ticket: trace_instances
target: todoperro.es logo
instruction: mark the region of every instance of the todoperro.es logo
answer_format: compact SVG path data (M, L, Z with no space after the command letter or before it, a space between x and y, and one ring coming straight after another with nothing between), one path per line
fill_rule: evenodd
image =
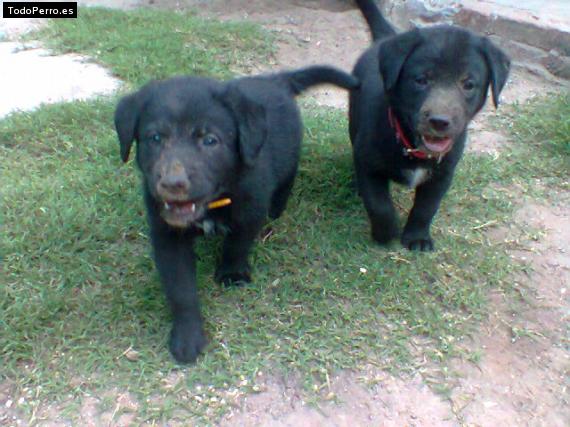
M77 2L37 2L33 1L19 2L11 2L3 1L3 18L77 18Z

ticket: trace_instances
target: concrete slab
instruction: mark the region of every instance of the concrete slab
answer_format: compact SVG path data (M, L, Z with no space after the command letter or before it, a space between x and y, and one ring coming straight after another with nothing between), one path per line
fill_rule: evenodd
M547 1L529 0L462 0L462 7L454 17L454 23L497 38L497 42L504 47L514 60L528 64L529 69L541 70L537 66L541 66L555 76L566 80L570 79L570 0L551 0Z
M463 7L471 7L475 8L479 7L495 9L495 13L516 14L521 13L524 19L531 19L548 26L554 27L564 31L570 30L570 1L566 0L466 0L462 0Z
M455 23L469 27L484 33L497 35L511 41L515 41L546 50L546 51L555 50L565 55L570 55L570 0L551 0L547 1L525 0L463 0L461 8L454 19Z
M23 49L22 44L13 42L1 42L0 47L0 75L0 119L13 111L22 110L32 110L44 103L50 103L85 99L97 95L110 94L117 90L120 85L120 81L114 78L102 67L93 63L89 63L87 58L76 55L53 56L49 51L39 48Z
M30 19L26 18L10 19L0 18L0 40L9 40L0 42L0 91L0 119L12 112L20 110L32 110L46 103L51 103L87 99L93 96L111 94L120 87L121 82L115 78L104 68L79 55L54 55L45 49L12 41L22 34L38 28L47 21L40 19ZM80 0L79 4L84 5L113 6L127 8L140 4L140 0Z
M430 25L436 23L447 23L466 27L478 33L489 35L496 42L503 47L516 62L534 71L549 71L552 76L570 80L570 0L448 0L391 0L382 2L385 11L396 24L405 29L415 25Z

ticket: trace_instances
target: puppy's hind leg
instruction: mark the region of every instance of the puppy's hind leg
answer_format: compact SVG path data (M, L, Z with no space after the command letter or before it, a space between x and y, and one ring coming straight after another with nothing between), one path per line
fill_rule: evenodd
M294 173L293 176L287 179L284 183L279 186L272 196L271 205L269 212L269 217L272 219L276 219L280 217L285 209L294 183L295 177Z
M381 244L386 244L398 236L399 230L396 212L390 195L389 182L387 178L361 174L357 174L357 180L359 192L362 198L370 220L372 236L374 240Z
M256 238L259 234L265 221L267 214L267 208L263 209L259 205L255 204L255 206L251 205L247 211L243 213L242 218L231 225L231 230L226 236L223 243L222 257L215 274L215 280L225 286L238 285L251 282L251 268L248 260L249 254Z

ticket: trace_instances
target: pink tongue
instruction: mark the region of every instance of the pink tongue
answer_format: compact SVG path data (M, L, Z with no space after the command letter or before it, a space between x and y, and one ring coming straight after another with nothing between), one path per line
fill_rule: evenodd
M424 137L423 140L424 145L431 151L438 153L445 152L449 147L452 143L452 138L439 139Z

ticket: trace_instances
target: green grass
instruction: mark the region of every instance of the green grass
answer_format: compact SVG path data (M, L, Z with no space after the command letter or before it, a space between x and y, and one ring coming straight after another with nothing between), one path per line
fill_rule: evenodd
M32 36L47 41L48 46L59 53L81 52L110 67L115 75L131 83L136 87L152 79L171 77L180 74L188 74L228 78L236 71L247 70L254 64L263 62L273 51L271 34L252 24L240 22L220 22L199 18L190 13L176 12L143 8L126 13L115 10L95 8L80 8L78 20L59 20Z
M516 188L522 193L531 197L541 199L549 199L555 202L560 200L556 192L562 191L568 191L570 187L568 176L570 172L570 91L564 90L560 93L534 99L525 103L508 106L497 116L495 121L498 128L507 130L516 143L505 154L503 162L506 162Z
M504 150L499 157L466 155L432 230L439 251L429 254L414 254L395 246L387 250L371 243L365 212L352 187L352 167L345 112L304 104L306 135L299 175L286 214L272 225L273 235L256 246L252 258L256 282L242 289L223 289L212 281L219 240L202 240L199 244L199 286L210 345L194 367L180 367L173 362L166 347L170 316L152 263L135 164L121 165L112 120L115 99L46 106L36 112L15 114L0 122L0 172L3 213L2 253L3 283L0 290L0 345L3 382L8 380L15 400L26 397L22 409L33 414L41 404L58 404L63 416L76 420L78 407L87 394L104 396L100 409L113 412L114 403L110 390L128 391L138 399L137 421L195 417L214 422L236 395L255 392L261 379L271 374L300 377L308 397L324 392L327 377L342 368L355 369L370 364L397 371L409 369L424 355L440 363L461 351L457 343L486 316L486 294L490 287L509 287L509 275L520 266L512 264L504 244L494 244L486 237L487 224L507 224L521 192L533 192L534 179L548 177L551 190L562 187L567 171L561 156L518 141ZM135 87L150 78L190 72L228 77L247 57L262 62L272 50L263 31L249 25L216 23L185 15L153 11L123 12L81 9L79 20L55 20L41 35L59 49L91 54ZM403 212L411 206L410 191L396 188L396 202ZM146 47L143 58L133 44ZM515 115L518 124L526 116Z
M524 120L518 119L514 121L512 128L514 135L520 140L527 144L532 144L538 149L542 149L546 147L556 154L570 156L570 91L566 91L561 94L547 98L540 98L524 105L516 105L511 117L524 117Z

